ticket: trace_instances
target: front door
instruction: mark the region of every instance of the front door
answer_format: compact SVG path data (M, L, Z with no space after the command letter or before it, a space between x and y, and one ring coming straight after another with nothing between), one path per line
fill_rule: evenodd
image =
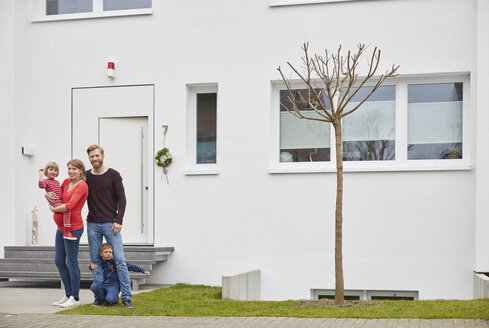
M99 118L99 143L108 155L104 161L107 166L116 169L122 176L127 202L123 224L123 237L127 240L125 235L130 234L130 243L148 243L148 174L147 170L148 146L147 134L148 126L148 121L147 117L126 117L112 118Z
M119 171L122 177L127 200L127 204L123 222L122 233L124 244L152 244L154 227L153 206L154 197L153 178L153 140L154 92L154 85L140 85L136 86L127 86L80 88L72 88L72 158L82 159L86 165L87 169L91 168L86 151L87 147L92 144L99 144L105 149L105 158L104 162L107 166ZM88 212L86 206L82 214L85 218ZM87 242L86 233L82 237L82 243Z

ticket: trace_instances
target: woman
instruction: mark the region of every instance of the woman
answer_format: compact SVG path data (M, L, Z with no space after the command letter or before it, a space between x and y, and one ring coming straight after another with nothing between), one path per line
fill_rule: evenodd
M65 296L57 302L52 305L58 305L65 308L79 305L80 271L78 264L78 252L80 239L83 233L84 229L81 211L88 196L88 187L86 183L85 167L82 161L77 159L69 160L67 165L69 178L61 184L63 204L56 207L50 206L51 211L55 213L54 218L57 228L55 243L55 263L59 271L61 279L65 289ZM76 238L76 240L68 240L63 238L64 230L63 217L62 212L72 211L70 216L72 233Z

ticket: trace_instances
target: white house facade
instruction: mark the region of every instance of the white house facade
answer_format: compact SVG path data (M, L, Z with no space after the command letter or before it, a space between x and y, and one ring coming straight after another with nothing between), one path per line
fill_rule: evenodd
M2 151L0 186L0 259L5 255L2 247L31 245L32 211L38 209L38 245L53 246L55 226L42 191L37 186L38 169L54 159L61 167L60 181L66 177L65 162L79 157L90 169L85 147L98 142L105 148L106 163L122 174L129 203L122 231L125 244L175 247L169 260L154 267L150 282L167 284L182 283L221 285L221 276L260 269L261 300L308 299L334 289L334 219L336 184L333 130L328 125L298 120L279 108L284 89L277 67L287 70L287 60L300 66L301 46L307 41L313 51L354 49L359 42L368 44L367 55L376 46L382 50L380 74L395 64L400 66L398 77L388 80L353 116L344 119L345 152L343 245L345 289L351 293L412 295L420 299L473 299L474 272L489 273L489 0L243 0L133 1L87 0L0 0L0 139ZM155 154L166 145L174 160L165 173L154 161ZM114 63L114 72L108 72L108 63Z

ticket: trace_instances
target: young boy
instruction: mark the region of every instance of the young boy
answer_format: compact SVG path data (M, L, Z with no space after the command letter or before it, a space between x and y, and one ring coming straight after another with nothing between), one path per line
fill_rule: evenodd
M45 189L47 193L52 192L56 195L57 199L48 203L54 207L59 206L62 202L62 192L60 184L55 178L57 177L59 172L59 168L56 162L48 162L43 169L39 169L39 181L38 185L40 189ZM64 231L63 238L70 240L78 240L71 232L70 211L66 211L68 212L63 212L63 219ZM48 179L43 179L45 175Z
M99 254L101 258L101 265L103 273L103 282L99 283L93 282L90 288L94 294L95 300L92 306L101 306L118 304L119 294L120 288L116 265L113 259L113 249L110 243L105 243L101 245ZM126 263L127 265L128 271L140 272L150 276L150 272L139 266ZM89 267L91 270L95 270L99 267L92 262Z

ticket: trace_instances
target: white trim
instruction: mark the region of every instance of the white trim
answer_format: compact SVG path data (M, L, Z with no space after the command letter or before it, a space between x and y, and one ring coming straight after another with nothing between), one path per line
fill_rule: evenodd
M368 1L372 1L370 0L278 0L280 1L276 1L269 4L269 7L273 7L292 6L302 5L321 4L330 3L347 2Z
M469 73L450 73L402 76L388 81L382 85L396 85L396 131L395 160L377 161L343 161L344 172L369 172L420 171L458 171L471 170L470 133L470 90L469 86L470 78ZM407 160L407 133L408 129L407 110L407 84L422 84L459 82L464 83L463 110L463 122L462 159L439 160ZM282 80L271 81L271 148L270 166L268 172L272 174L295 173L319 173L336 172L335 140L334 129L331 127L331 135L330 162L299 162L283 163L279 162L280 143L279 91L286 89ZM297 79L290 82L292 88L304 88L304 84Z
M184 175L218 175L219 173L219 171L210 169L208 170L194 170L192 171L188 170L184 171Z
M219 174L218 166L220 150L219 151L220 139L219 108L218 83L195 83L193 84L187 84L186 129L186 170L184 171L184 175L215 175ZM197 124L196 119L196 95L204 93L217 93L216 116L216 164L197 164L196 153L197 142L196 129Z
M53 21L72 20L87 19L111 17L131 16L140 15L150 15L154 12L152 8L146 8L122 10L103 11L103 0L93 0L93 11L91 12L51 15L46 15L46 4L45 0L31 0L31 22L44 22Z

